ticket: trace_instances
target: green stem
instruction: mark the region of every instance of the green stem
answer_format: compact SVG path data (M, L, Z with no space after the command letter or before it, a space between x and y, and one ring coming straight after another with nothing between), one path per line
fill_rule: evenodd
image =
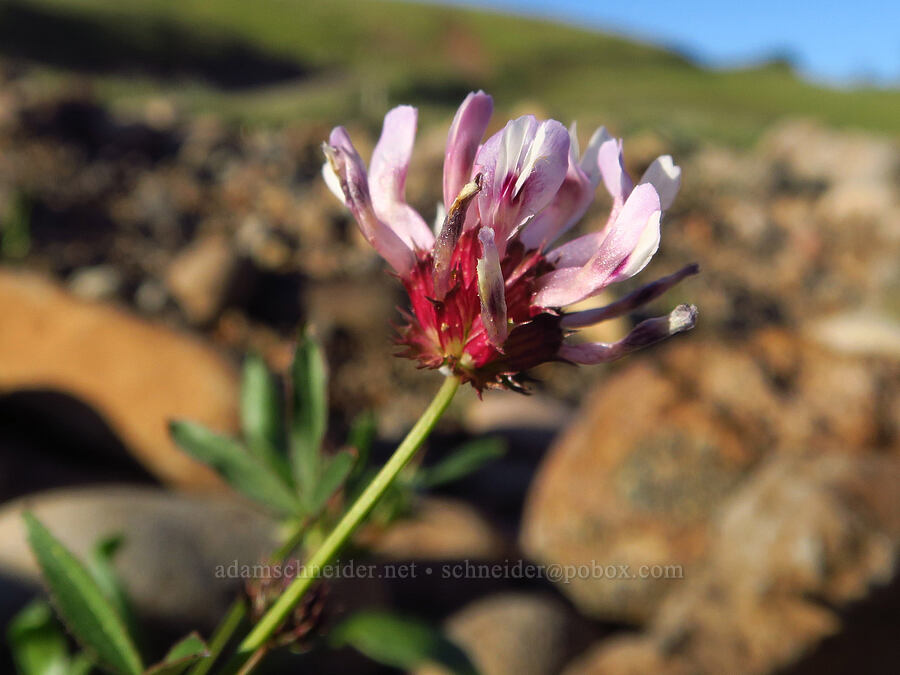
M260 620L238 647L238 654L248 658L269 641L322 571L323 567L331 563L402 470L410 461L448 407L459 385L459 379L451 376L447 378L428 407L391 457L345 514L319 548L308 560L304 569Z
M210 670L221 653L241 623L247 611L247 606L243 599L238 598L231 606L210 640L208 647L209 657L200 661L189 671L188 675L206 675Z

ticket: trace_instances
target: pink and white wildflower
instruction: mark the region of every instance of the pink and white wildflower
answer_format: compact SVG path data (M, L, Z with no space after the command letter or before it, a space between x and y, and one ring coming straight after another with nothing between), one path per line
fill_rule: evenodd
M491 97L479 91L468 95L455 116L448 136L443 173L444 218L437 237L405 199L405 182L416 130L417 110L405 105L388 112L368 172L343 127L334 128L324 148L327 160L322 170L327 184L352 212L364 236L393 269L406 288L411 303L398 339L403 355L417 360L422 367L447 369L480 390L486 387L521 388L520 377L527 369L552 360L589 364L607 362L693 327L697 313L694 306L681 305L666 316L645 320L617 343L571 343L566 339L577 329L632 311L698 271L696 264L651 283L603 308L567 313L564 307L598 294L611 284L628 279L643 269L659 247L661 217L678 193L681 171L667 155L654 160L636 186L625 169L621 143L600 127L580 153L575 128L526 116L511 121L482 143L493 109ZM553 244L585 214L601 181L614 201L604 228L557 246Z

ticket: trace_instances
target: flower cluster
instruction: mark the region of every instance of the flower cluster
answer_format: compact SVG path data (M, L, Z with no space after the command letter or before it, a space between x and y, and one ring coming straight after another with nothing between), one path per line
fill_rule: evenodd
M566 338L575 330L634 310L698 270L694 264L643 287L606 307L566 313L562 308L599 293L610 284L630 278L644 268L659 247L661 213L672 204L680 185L680 170L668 155L656 158L635 186L624 166L622 142L599 128L581 154L574 125L568 130L556 120L539 121L531 115L513 120L481 144L494 107L490 96L480 92L467 95L450 127L444 160L443 199L435 233L405 200L405 183L416 130L417 110L406 105L393 109L386 116L368 171L343 127L336 127L323 147L327 160L322 170L326 183L351 211L365 237L393 269L406 288L411 303L398 339L403 355L417 360L424 367L445 369L472 383L479 391L486 387L521 388L520 376L530 368L552 359L584 364L607 362L694 326L697 308L683 304L665 316L644 321L616 343L569 343ZM601 180L612 197L612 209L604 228L554 247L554 243L585 214Z

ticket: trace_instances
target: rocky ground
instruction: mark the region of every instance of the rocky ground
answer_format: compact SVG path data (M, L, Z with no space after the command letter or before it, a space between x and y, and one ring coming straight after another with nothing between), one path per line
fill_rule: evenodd
M499 432L510 440L510 452L499 462L422 503L415 517L369 544L381 559L527 559L546 564L659 566L670 578L589 578L570 581L428 582L368 589L364 596L442 620L487 673L814 672L825 662L846 672L896 672L890 627L900 621L897 566L900 549L900 428L900 148L888 139L792 120L775 125L748 151L701 145L676 158L683 167L684 188L666 222L661 250L644 279L697 260L704 271L658 302L656 310L689 300L701 307L695 333L606 369L542 366L533 397L498 394L460 396L432 446L430 458L461 438ZM319 178L320 145L328 130L301 124L275 131L230 129L213 118L186 118L164 100L151 103L138 118L121 116L99 105L85 85L48 95L21 67L0 62L0 304L6 313L0 336L0 501L0 581L13 589L0 606L5 618L34 581L33 565L17 540L17 512L24 498L80 551L90 544L102 523L137 530L135 549L144 571L126 578L143 612L160 621L209 621L210 606L199 601L174 616L188 578L202 587L203 566L224 552L220 537L199 537L227 520L242 523L231 557L256 555L267 544L254 514L230 500L212 475L183 458L166 438L165 420L190 416L225 431L235 427L237 365L248 350L260 350L275 369L285 369L298 325L309 322L325 342L332 374L332 440L341 442L348 420L364 409L377 411L381 451L410 425L436 386L437 377L390 356L391 322L403 296ZM444 125L421 130L407 192L415 206L430 214L439 196ZM626 154L635 173L668 147L657 137L626 138ZM616 338L630 325L623 320L596 329L594 339ZM352 129L364 156L372 149L373 129ZM161 556L152 549L158 536L182 546ZM186 496L164 497L162 485ZM584 226L597 226L598 208Z

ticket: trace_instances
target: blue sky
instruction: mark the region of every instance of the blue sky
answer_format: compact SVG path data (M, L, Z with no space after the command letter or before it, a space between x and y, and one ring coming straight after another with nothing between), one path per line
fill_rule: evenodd
M621 0L614 2L594 0L430 0L556 18L564 21L590 25L680 49L701 61L716 66L743 65L776 54L789 54L804 76L831 83L846 84L862 80L890 86L900 86L900 3L895 0L855 0L840 2L829 0L745 0L738 2L731 0Z

